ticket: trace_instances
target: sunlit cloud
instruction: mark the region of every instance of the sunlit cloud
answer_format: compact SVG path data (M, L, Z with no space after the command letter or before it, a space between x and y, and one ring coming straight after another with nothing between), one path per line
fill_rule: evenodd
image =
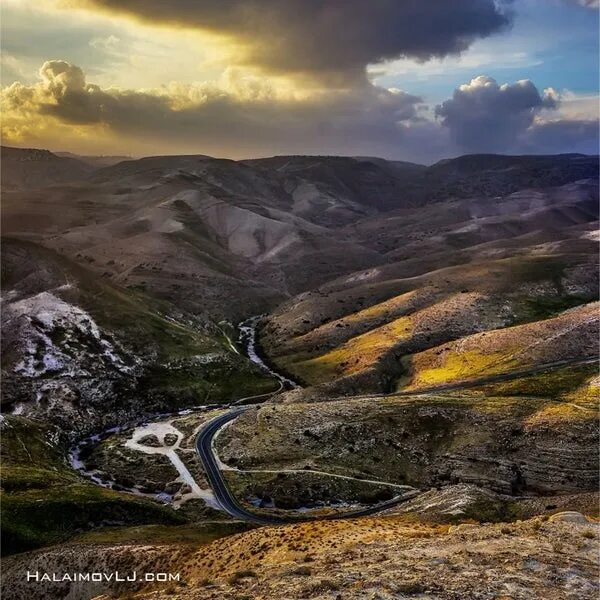
M553 39L520 31L516 44L509 31L520 9L527 4L530 18L546 5L536 0L475 0L416 2L405 0L394 2L279 0L177 0L167 3L151 0L6 0L3 7L3 143L85 152L146 154L194 152L237 158L273 154L375 154L392 158L426 161L468 151L517 151L536 148L544 127L553 149L590 148L591 125L597 118L596 95L568 92L560 74L547 76L539 88L531 81L524 105L508 106L503 81L526 80L530 70L548 71L545 62ZM476 103L480 114L460 103L476 97L473 81L477 74L490 72L498 93ZM552 6L587 21L592 4L553 0ZM491 127L488 138L477 141L479 129ZM554 106L543 88L555 86ZM508 83L509 93L527 91ZM561 31L556 33L563 41L571 34ZM566 131L563 144L557 132Z
M359 141L363 149L375 149L386 152L401 140L406 123L419 124L421 99L396 89L390 90L368 86L359 90L321 90L306 94L274 86L269 79L247 75L240 69L229 68L218 80L194 84L172 83L155 89L135 90L102 87L88 82L82 69L65 61L47 61L40 70L40 81L32 85L15 83L2 91L2 106L4 114L3 131L5 142L19 144L32 139L56 144L56 139L80 144L109 145L118 137L139 152L145 152L153 141L160 141L162 146L241 157L252 153L251 148L267 154L291 146L304 151L325 146L338 154L345 143L355 145Z
M337 84L363 78L367 65L405 56L421 61L463 52L476 40L505 30L511 22L510 0L463 0L455 3L439 0L417 3L411 0L398 0L394 2L377 2L325 0L317 2L313 0L226 0L222 2L211 0L176 0L167 3L160 0L65 0L60 4L131 17L139 22L212 34L229 52L228 60L234 64L251 65L266 72L291 74L324 78Z

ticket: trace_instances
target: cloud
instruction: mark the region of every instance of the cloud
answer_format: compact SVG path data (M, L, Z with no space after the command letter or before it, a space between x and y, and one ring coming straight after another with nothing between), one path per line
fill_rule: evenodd
M39 71L41 82L28 86L17 82L4 89L2 95L4 143L44 143L55 148L58 140L65 146L101 149L101 144L131 148L140 153L155 153L159 143L161 151L188 151L237 157L288 152L317 153L344 153L344 149L388 155L396 154L404 139L425 124L420 114L421 98L396 89L386 89L368 85L358 89L342 90L325 89L306 95L295 91L276 89L268 79L248 75L232 67L217 81L194 84L172 84L156 89L134 91L101 87L87 82L82 69L65 61L47 61Z
M126 14L148 22L208 31L227 38L236 46L238 64L251 64L272 72L299 73L333 77L340 81L364 77L366 65L400 57L408 57L422 61L464 51L475 41L505 29L511 24L512 16L509 6L513 0L430 0L423 2L412 0L292 0L175 0L168 2L161 0L77 0L80 6L103 9L111 13Z
M556 108L559 100L558 95L553 89L547 89L542 95L530 80L522 80L512 84L499 85L495 79L482 75L455 89L452 97L436 107L435 114L441 121L442 125L448 128L453 138L459 146L470 152L491 151L506 151L515 145L520 137L534 122L535 117L544 109Z
M529 129L522 142L521 148L523 152L547 154L570 152L577 152L587 154L598 154L600 140L599 131L599 123L597 119L576 120L572 119L559 119L548 121L542 121L537 123Z
M599 9L600 7L600 0L565 0L567 3L572 4L576 4L587 8L594 9Z
M66 61L46 61L39 72L39 82L29 85L15 83L2 90L3 136L5 144L69 150L84 153L126 153L142 155L166 153L197 153L238 158L282 154L321 154L372 155L425 163L466 152L594 152L596 115L591 100L563 92L564 103L552 88L540 94L532 82L524 81L502 86L484 75L456 89L452 98L437 107L438 119L429 118L430 112L421 98L397 89L367 85L346 89L321 88L307 91L275 86L269 78L252 75L240 68L229 68L217 80L196 84L172 83L158 88L135 90L99 86L88 81L83 69Z

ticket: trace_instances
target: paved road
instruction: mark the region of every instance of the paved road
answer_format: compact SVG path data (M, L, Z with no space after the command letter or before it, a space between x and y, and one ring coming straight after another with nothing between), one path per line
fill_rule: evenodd
M254 513L243 506L229 489L221 471L213 447L214 436L226 423L235 419L252 406L243 406L232 410L211 420L200 429L196 439L196 450L203 465L209 482L215 496L221 507L234 517L241 520L262 525L291 523L303 520L346 519L372 515L394 506L418 494L420 490L410 491L403 495L365 509L337 513L319 517L312 516L288 518L280 516ZM458 382L410 392L400 392L392 394L379 395L381 397L417 395L472 387L504 381L567 366L575 366L581 364L589 364L597 362L597 358L582 359L559 361L499 375L494 375L465 382ZM242 404L246 401L264 399L274 393L242 399L235 404Z
M240 504L228 487L221 471L212 445L215 434L228 422L233 420L251 407L234 409L209 421L199 432L196 439L196 449L204 467L209 482L215 496L222 508L234 517L244 521L259 524L280 524L296 522L303 520L314 520L318 517L312 516L288 518L279 516L263 514L259 515L250 511ZM322 516L318 519L332 519L351 518L371 515L396 505L419 493L419 490L410 490L405 494L380 504L363 509Z

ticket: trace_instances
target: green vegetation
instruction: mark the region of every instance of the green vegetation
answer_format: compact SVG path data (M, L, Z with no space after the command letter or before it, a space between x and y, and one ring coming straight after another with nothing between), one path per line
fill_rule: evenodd
M205 402L214 403L225 402L245 396L265 393L277 390L277 383L232 349L223 325L199 324L178 322L169 317L172 308L168 303L131 288L126 289L102 279L95 273L46 248L18 240L7 240L4 247L10 258L3 262L2 281L8 288L29 276L32 268L43 269L51 281L55 281L58 287L65 282L76 282L60 291L61 298L87 311L103 330L111 342L120 341L127 351L122 353L126 362L133 355L141 360L145 367L144 374L137 383L136 395L149 396L162 406L181 407ZM60 343L65 331L56 328L52 333L55 343ZM95 340L91 337L84 342L93 347ZM16 260L24 254L29 260ZM4 356L3 361L10 361L10 356Z
M102 488L86 481L67 466L62 453L52 440L52 430L48 426L20 417L6 416L2 426L1 521L3 554L10 554L65 540L77 532L98 526L106 522L139 523L182 523L182 518L170 509L154 502Z
M588 297L573 295L571 296L537 297L527 298L524 302L524 306L526 317L525 319L521 319L518 323L552 318L569 309L596 300L593 296Z
M589 381L599 373L595 364L577 365L548 371L503 382L488 385L480 388L487 396L533 396L559 399L568 396L573 399L572 394L585 394L591 386L592 395L595 389L597 394L598 387L589 385Z
M30 489L21 493L2 493L2 546L5 554L23 551L64 540L78 531L101 525L106 522L139 523L150 522L174 523L181 522L176 513L156 503L122 494L87 483L58 485L41 489Z
M153 367L140 379L139 386L140 393L169 398L169 405L183 407L200 404L226 403L243 397L269 393L277 390L279 385L275 380L248 365L247 370L242 370L240 363L230 361L222 358L217 361L202 365L185 364L157 365Z
M120 543L135 544L172 544L170 543L197 545L206 544L223 537L251 529L250 525L237 521L223 521L225 522L195 523L168 526L162 525L146 525L131 527L104 527L85 533L74 538L75 542L95 544L100 543L116 544Z
M481 376L502 373L513 368L518 368L518 362L511 358L509 350L493 352L486 354L473 350L449 355L445 358L442 366L438 367L423 368L416 373L412 383L416 386L436 385L459 380Z
M524 259L523 257L512 257L504 260L510 265L510 273L514 281L538 282L541 281L551 281L555 286L558 291L562 291L562 281L570 261L565 257L561 257L551 255L547 256L528 257Z
M293 363L286 361L285 368L302 379L312 384L319 383L337 377L354 374L368 368L373 365L389 350L396 344L411 335L412 329L412 323L410 317L401 317L382 326L352 338L341 346L319 357Z
M491 394L486 387L445 393L379 398L363 398L314 403L265 406L255 415L249 413L240 417L217 440L217 451L226 463L241 469L300 469L297 473L283 474L227 472L227 478L240 500L251 496L274 499L279 507L291 507L335 499L351 500L368 490L358 481L348 485L344 479L316 475L317 470L364 479L408 485L422 489L458 483L474 484L503 494L520 493L523 485L530 491L558 489L565 493L587 491L596 485L593 448L597 442L596 411L592 404L574 403L568 391L563 397ZM585 468L561 462L562 453L536 455L540 448L554 447L558 438L565 454L573 448L589 448L589 459L582 459ZM502 520L499 509L493 508L498 517L487 516L485 520ZM524 473L519 472L519 464L526 464Z
M224 344L211 336L167 318L169 307L167 303L132 288L124 288L100 278L96 273L47 248L23 240L5 239L3 245L6 257L2 264L2 284L7 290L28 277L34 279L33 273L44 273L45 279L56 282L57 287L65 283L70 283L60 293L61 298L86 310L102 328L118 333L121 339L126 339L128 347L138 355L155 354L160 361L224 350ZM43 278L40 282L40 291L48 287Z
M226 471L225 475L232 492L243 502L253 497L268 502L272 500L277 508L291 510L303 507L318 507L326 503L349 502L370 505L389 500L401 491L396 487L383 484L375 484L370 482L329 476L321 473L313 473L308 470L304 472L284 473L246 472Z
M463 523L493 523L510 522L527 517L526 508L521 505L520 501L499 497L490 496L478 498L463 504L458 512L443 510L437 510L433 508L424 512L410 512L402 513L397 517L402 521L417 524L448 524L457 525Z
M184 357L223 350L224 346L221 342L188 326L184 326L165 317L168 312L167 306L139 291L130 289L125 290L96 280L90 281L87 276L81 280L79 297L72 300L87 310L100 326L119 333L133 351L140 354L154 352L159 360L172 360Z

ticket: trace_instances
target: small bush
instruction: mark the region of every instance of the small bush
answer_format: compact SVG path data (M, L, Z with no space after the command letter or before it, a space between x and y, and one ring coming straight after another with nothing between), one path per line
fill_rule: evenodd
M536 532L540 530L542 526L542 521L539 521L537 520L532 523L532 527Z
M340 585L333 580L329 579L321 579L321 580L311 584L303 590L304 594L309 595L331 591L336 591L340 589Z
M582 536L585 538L589 539L593 539L595 538L595 534L592 530L588 529L582 532Z
M409 581L398 584L397 591L401 593L410 594L422 593L425 591L425 587L421 583L417 581Z
M311 568L303 565L295 568L291 570L291 574L303 576L308 576L312 574L312 572Z

